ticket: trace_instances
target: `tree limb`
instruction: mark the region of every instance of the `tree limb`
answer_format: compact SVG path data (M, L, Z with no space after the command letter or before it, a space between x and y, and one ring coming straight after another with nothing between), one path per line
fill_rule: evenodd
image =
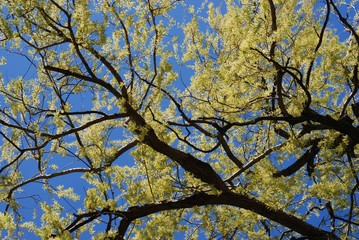
M281 210L277 210L273 209L264 203L242 194L238 194L230 192L225 192L219 195L212 195L201 192L184 199L176 201L170 201L157 204L150 204L142 206L131 207L126 211L117 213L124 218L121 222L115 239L123 239L126 233L126 231L129 225L133 220L155 213L167 210L171 210L189 208L196 206L219 205L227 205L242 208L256 213L293 230L298 233L311 239L339 239L336 235L313 226L300 219Z
M279 177L283 176L285 177L289 176L293 174L297 171L307 163L313 160L316 155L320 150L318 146L317 145L313 145L310 149L306 151L303 155L292 164L288 167L284 169L273 174L274 177Z

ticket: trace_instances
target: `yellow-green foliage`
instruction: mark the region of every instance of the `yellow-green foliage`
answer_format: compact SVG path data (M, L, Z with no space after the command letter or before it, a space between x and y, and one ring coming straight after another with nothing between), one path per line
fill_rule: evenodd
M337 216L334 233L343 239L358 236L358 188L359 150L357 136L359 119L352 104L358 103L358 67L359 57L357 1L232 0L199 2L192 6L185 1L167 0L7 0L0 3L0 66L0 236L6 239L17 239L29 233L44 239L81 239L89 234L94 239L116 239L121 220L131 221L125 236L132 239L174 239L178 231L190 240L205 236L209 239L270 239L266 226L278 237L288 229L252 211L232 206L218 205L198 206L184 205L179 209L172 210L178 201L202 192L220 197L224 190L212 183L221 178L230 191L255 199L267 205L267 210L282 211L305 222L315 215L324 221L312 225L328 231L332 222L324 203L330 202ZM313 159L286 176L275 176L315 147L320 149ZM131 218L133 209L165 205L168 209L155 211L141 218ZM194 158L203 161L203 172L187 162ZM327 4L330 4L330 21L326 22ZM342 12L342 19L337 14L334 5ZM15 55L18 66L11 66ZM203 198L199 205L208 204Z

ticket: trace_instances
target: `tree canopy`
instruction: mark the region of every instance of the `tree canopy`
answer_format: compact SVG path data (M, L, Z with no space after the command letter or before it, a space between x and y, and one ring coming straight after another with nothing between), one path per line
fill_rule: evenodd
M171 239L177 236L188 239L204 237L210 239L351 239L359 236L359 100L358 96L359 20L357 1L234 0L193 2L174 0L5 0L0 2L0 33L2 61L0 91L0 227L2 238L15 239L30 235L48 239L79 239L91 236L95 239Z

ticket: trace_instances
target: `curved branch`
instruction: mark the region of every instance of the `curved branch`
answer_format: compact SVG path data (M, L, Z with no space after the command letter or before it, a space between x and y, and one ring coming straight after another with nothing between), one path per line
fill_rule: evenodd
M55 139L66 136L67 135L78 132L87 128L98 123L100 123L104 121L116 119L121 118L128 117L128 115L124 113L116 113L118 114L107 115L106 117L98 118L92 121L90 121L76 128L73 128L71 129L58 134L54 134L41 133L41 137L42 136L52 139Z
M278 177L285 176L285 177L289 176L293 174L297 171L307 163L313 160L316 155L320 150L318 146L317 145L313 145L310 149L305 152L300 158L296 160L293 164L286 168L273 174L274 177Z
M184 199L176 201L170 201L157 204L150 204L142 206L131 207L126 211L116 213L123 218L118 229L117 235L115 239L124 239L128 226L134 220L155 213L167 210L171 210L189 208L196 206L219 205L227 205L245 209L256 213L280 224L302 235L311 239L339 239L336 235L313 226L300 219L281 210L277 210L270 207L266 204L255 199L242 194L238 194L230 192L226 192L219 195L210 195L202 192Z
M44 67L45 71L46 70L60 73L65 75L66 76L71 76L76 78L81 79L85 81L94 83L100 86L101 86L113 94L115 97L120 98L122 97L121 93L120 93L110 84L100 79L86 76L69 70L63 69L57 67L46 65Z

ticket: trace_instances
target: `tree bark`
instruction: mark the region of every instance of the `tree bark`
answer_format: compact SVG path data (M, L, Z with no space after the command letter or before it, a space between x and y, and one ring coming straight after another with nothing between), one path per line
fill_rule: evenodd
M119 215L123 217L120 225L118 231L117 239L123 239L123 238L130 223L134 220L155 213L167 210L171 210L187 208L191 208L195 206L218 205L227 205L245 209L258 214L282 225L310 239L315 240L340 239L334 234L315 227L302 220L283 211L274 209L262 202L242 194L238 194L230 192L224 192L219 195L212 195L201 192L190 197L176 201L171 201L155 204L150 204L142 206L130 207L126 212L118 212Z

